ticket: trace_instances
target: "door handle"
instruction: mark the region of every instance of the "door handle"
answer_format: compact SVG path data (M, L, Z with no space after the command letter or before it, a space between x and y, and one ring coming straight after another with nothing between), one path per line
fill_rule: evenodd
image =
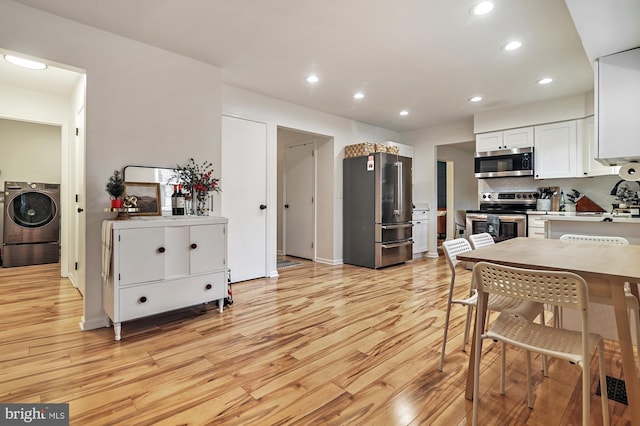
M385 230L390 229L397 229L413 227L415 225L412 223L404 223L406 224L390 225L381 225L381 229Z
M408 240L408 241L393 243L385 244L381 244L381 247L385 249L394 248L410 245L414 244L413 243L413 240Z
M266 205L262 204L259 206L260 210L264 210L268 207Z
M81 208L77 208L77 212L80 213L84 211L85 210Z
M285 204L284 206L287 210L289 208L289 204Z

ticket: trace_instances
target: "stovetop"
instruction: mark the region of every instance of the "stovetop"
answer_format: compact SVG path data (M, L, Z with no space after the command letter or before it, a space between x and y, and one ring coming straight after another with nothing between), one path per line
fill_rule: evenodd
M479 210L468 210L467 213L523 214L536 209L537 191L518 191L516 192L487 192L479 194L480 203Z

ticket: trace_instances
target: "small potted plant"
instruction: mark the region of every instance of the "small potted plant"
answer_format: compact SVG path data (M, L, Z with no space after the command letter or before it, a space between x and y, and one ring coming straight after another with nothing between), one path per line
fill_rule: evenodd
M119 170L114 170L113 175L109 177L109 179L106 185L106 192L110 195L112 208L122 208L122 198L125 189L124 182L122 178Z

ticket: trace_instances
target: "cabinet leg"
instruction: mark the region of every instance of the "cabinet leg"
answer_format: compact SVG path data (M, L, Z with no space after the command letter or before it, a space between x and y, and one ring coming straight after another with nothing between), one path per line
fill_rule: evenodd
M114 327L115 339L116 341L120 341L121 339L121 322L114 322Z
M219 312L221 313L223 312L224 304L224 299L219 299L218 302Z

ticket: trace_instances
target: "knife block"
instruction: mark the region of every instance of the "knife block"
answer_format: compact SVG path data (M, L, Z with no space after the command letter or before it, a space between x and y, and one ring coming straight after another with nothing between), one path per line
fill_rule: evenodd
M576 201L576 212L605 212L605 210L596 203L590 199L586 196L583 196Z

